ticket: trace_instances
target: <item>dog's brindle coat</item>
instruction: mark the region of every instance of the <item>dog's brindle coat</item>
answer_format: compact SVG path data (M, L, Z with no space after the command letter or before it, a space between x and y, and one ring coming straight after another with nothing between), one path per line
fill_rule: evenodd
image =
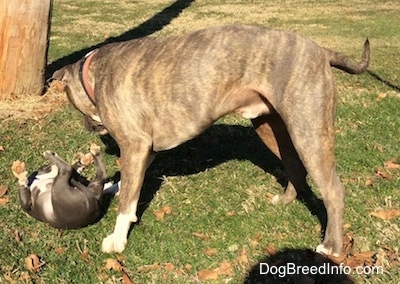
M52 226L59 229L76 229L84 227L94 223L100 217L104 185L107 180L106 170L100 149L97 145L89 148L93 156L96 169L96 177L90 182L86 181L78 172L82 165L78 162L72 166L59 157L55 152L49 151L42 153L51 163L43 167L31 175L28 180L26 171L20 174L14 173L18 180L20 201L22 209L37 220L48 223Z
M237 112L244 117L251 119L258 135L273 153L281 159L288 173L289 183L284 194L276 198L276 202L290 203L305 184L306 172L310 175L321 192L328 218L324 241L317 247L317 251L328 254L339 254L342 247L342 232L344 204L344 189L336 173L333 151L334 145L334 121L336 98L336 84L331 70L332 66L354 74L364 72L369 64L369 42L365 43L361 61L357 64L341 54L321 47L311 40L290 32L269 30L261 27L229 26L201 30L185 35L162 38L148 37L125 42L108 44L98 49L92 58L89 69L89 83L94 88L96 104L92 103L79 80L79 62L65 67L54 74L54 78L63 81L70 101L79 111L102 124L119 145L121 152L121 189L118 215L113 233L103 240L102 249L106 252L121 252L126 248L128 231L132 222L137 222L136 210L145 172L154 157L155 152L170 149L195 137L224 115Z

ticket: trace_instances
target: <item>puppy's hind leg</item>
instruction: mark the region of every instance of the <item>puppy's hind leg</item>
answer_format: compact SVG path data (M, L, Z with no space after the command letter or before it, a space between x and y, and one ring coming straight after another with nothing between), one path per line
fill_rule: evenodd
M57 167L58 170L55 177L53 188L59 188L56 184L57 183L61 185L60 188L63 188L67 184L69 184L69 180L71 176L73 170L72 166L58 156L58 154L52 151L44 151L43 156L49 160L53 165Z
M95 179L91 182L90 182L88 187L95 195L98 200L102 195L104 187L104 185L107 181L107 176L106 169L101 151L100 146L97 145L93 143L91 143L90 148L90 152L92 155L94 159L94 164L96 168L96 174Z
M98 181L103 181L108 178L107 177L106 168L103 160L103 156L101 151L100 146L97 145L93 143L91 143L90 148L90 152L92 155L94 159L94 163L96 168L96 175L95 180Z

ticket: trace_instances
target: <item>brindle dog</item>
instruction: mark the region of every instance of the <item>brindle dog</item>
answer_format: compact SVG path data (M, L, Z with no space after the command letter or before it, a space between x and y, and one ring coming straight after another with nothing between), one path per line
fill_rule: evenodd
M341 252L344 203L344 188L336 172L334 154L334 121L337 89L331 66L356 75L366 71L369 63L369 42L365 42L361 60L358 64L340 53L322 47L311 40L291 32L270 30L262 27L240 26L227 26L200 30L184 35L165 37L149 37L105 45L78 62L56 71L53 77L63 82L70 101L78 110L104 127L117 142L121 152L121 190L119 202L119 211L114 232L103 240L102 249L106 252L122 252L126 246L128 233L131 223L137 221L136 210L145 172L157 152L173 148L197 136L221 117L230 113L237 113L251 120L260 138L273 153L281 159L287 171L289 183L284 194L275 198L276 202L289 203L295 199L297 191L305 186L307 173L311 176L321 193L328 217L324 240L317 248L318 252L337 255Z

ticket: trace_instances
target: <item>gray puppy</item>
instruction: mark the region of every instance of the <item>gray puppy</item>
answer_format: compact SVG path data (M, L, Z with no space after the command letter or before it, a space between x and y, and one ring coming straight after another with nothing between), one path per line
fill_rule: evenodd
M13 174L18 178L20 202L23 210L36 219L48 223L55 228L64 229L75 229L84 227L95 222L100 217L104 185L107 180L105 167L100 149L97 145L91 144L90 151L93 156L96 169L96 176L94 180L89 182L78 173L84 167L79 161L72 166L59 157L55 152L49 151L42 153L50 162L50 164L42 167L28 178L28 171L17 172L13 168Z
M82 113L104 127L119 145L121 153L121 188L118 214L114 232L103 240L102 249L106 252L122 252L126 246L128 233L131 223L137 221L136 211L145 172L157 152L173 148L197 136L221 117L230 113L236 113L251 120L260 138L273 153L282 160L288 174L289 183L284 194L275 198L275 202L289 203L294 200L298 191L306 185L306 173L310 175L321 192L328 218L324 240L317 248L318 252L337 255L341 252L344 203L344 188L337 175L333 151L334 145L334 121L337 89L331 66L353 74L364 72L369 64L369 42L365 42L362 58L359 64L337 52L321 47L311 40L291 32L269 30L262 27L240 26L227 26L200 30L184 35L168 37L149 37L106 45L97 49L78 62L67 66L55 72L53 76L64 84L70 102Z

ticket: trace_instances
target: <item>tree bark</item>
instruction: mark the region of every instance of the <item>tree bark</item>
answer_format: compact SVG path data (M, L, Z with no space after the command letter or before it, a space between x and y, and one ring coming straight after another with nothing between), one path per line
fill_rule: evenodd
M0 19L0 101L8 97L21 94L26 95L37 95L42 93L45 79L44 74L47 62L47 56L50 26L51 10L53 0L1 0Z

